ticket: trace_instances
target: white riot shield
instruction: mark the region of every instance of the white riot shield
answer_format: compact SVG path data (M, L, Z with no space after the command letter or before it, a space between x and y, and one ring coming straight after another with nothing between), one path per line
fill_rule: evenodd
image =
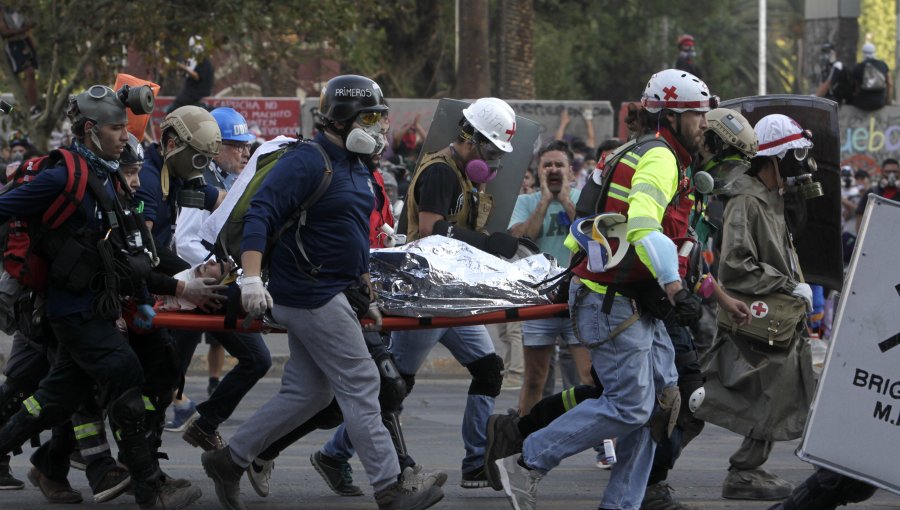
M540 125L533 121L516 115L516 132L511 141L513 152L504 155L496 178L487 184L486 191L493 195L493 207L485 227L488 233L506 232L515 204L524 174L530 163L535 152L540 129ZM459 122L462 117L462 110L470 105L469 102L450 99L441 99L438 103L419 157L427 153L439 150L450 144L459 135ZM398 232L405 232L407 214L405 205L403 211L398 220Z
M895 261L900 248L897 226L900 222L900 203L871 195L866 209L836 318L830 349L811 410L802 442L797 454L802 459L893 492L900 494L900 471L896 459L900 458L900 265Z

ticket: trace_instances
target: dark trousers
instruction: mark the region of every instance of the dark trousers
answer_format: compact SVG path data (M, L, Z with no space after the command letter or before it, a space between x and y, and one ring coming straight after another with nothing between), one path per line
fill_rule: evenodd
M260 333L208 332L206 334L219 342L229 354L237 359L237 365L227 373L215 390L206 401L196 406L199 414L198 426L207 431L213 431L233 413L239 403L249 390L267 373L271 366L271 355ZM186 373L195 349L200 340L200 332L178 331L173 333L178 345L182 373Z

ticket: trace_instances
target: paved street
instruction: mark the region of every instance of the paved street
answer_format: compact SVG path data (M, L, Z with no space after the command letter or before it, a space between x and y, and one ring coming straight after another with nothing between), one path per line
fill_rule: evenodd
M446 470L450 476L445 488L446 498L433 508L460 510L505 509L510 508L502 494L489 489L465 490L459 487L459 465L463 452L459 432L464 399L469 383L464 379L420 379L407 402L403 420L408 443L415 458L428 468ZM245 478L242 485L244 500L250 509L374 509L375 505L361 465L353 460L354 477L367 494L361 498L342 498L332 494L309 464L308 457L329 435L319 430L306 438L279 458L274 472L272 496L265 499L257 497ZM766 509L770 504L722 500L719 495L727 459L741 442L737 436L717 427L708 426L702 435L687 450L670 478L679 499L705 509ZM593 453L583 453L566 461L543 480L539 490L539 509L587 510L595 508L609 474L593 467ZM177 434L166 433L164 448L172 459L163 463L164 469L174 476L190 479L202 488L203 496L193 509L219 509L212 485L200 466L200 450L189 447ZM768 464L770 469L795 483L808 476L813 469L793 455L797 441L777 445ZM227 440L238 426L279 387L276 379L266 378L254 389L222 431ZM23 491L3 491L0 495L0 509L36 508L59 509L58 505L49 505L35 488L29 486ZM857 507L872 510L900 509L900 497L880 490L873 500ZM206 380L193 376L188 382L188 393L195 397L203 396ZM90 492L82 473L73 471L70 476L73 486L89 496ZM13 458L13 471L23 479L28 463L27 454ZM516 392L506 391L498 399L497 410L502 411L514 404ZM134 503L130 496L124 496L104 506L134 508Z

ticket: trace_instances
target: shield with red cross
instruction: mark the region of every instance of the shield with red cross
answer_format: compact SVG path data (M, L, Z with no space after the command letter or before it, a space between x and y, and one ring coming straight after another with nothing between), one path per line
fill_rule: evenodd
M763 318L767 316L769 311L769 306L765 302L761 301L755 301L750 305L751 315L755 318Z

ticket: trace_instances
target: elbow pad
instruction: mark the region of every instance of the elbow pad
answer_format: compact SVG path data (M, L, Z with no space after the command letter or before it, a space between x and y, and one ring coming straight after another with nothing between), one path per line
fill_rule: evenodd
M676 247L673 241L660 232L656 231L649 233L641 239L634 243L643 249L651 265L651 269L654 273L660 286L664 286L669 283L680 280L680 276L678 270L678 259Z

